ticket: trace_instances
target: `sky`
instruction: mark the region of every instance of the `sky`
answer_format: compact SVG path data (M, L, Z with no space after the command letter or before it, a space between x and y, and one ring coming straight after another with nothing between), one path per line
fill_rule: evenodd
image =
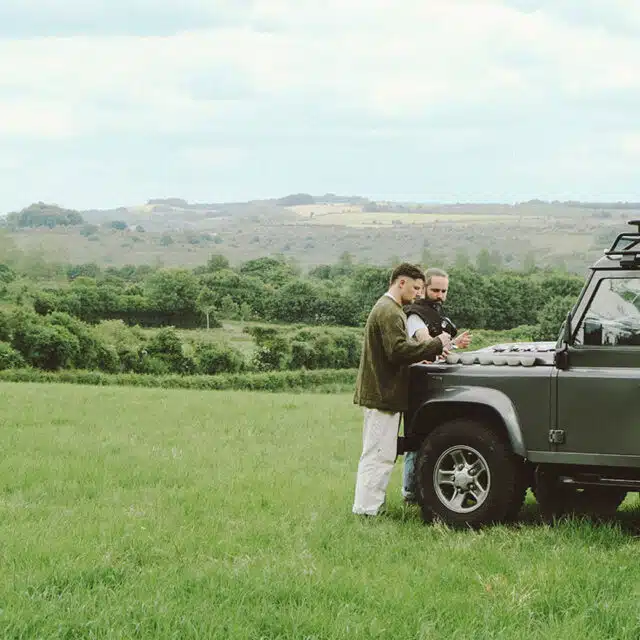
M364 195L372 198L429 202L513 202L531 199L640 200L640 2L633 0L184 0L1 0L0 5L0 212L15 211L37 200L77 209L128 206L163 197L181 197L193 202L243 201L295 193Z

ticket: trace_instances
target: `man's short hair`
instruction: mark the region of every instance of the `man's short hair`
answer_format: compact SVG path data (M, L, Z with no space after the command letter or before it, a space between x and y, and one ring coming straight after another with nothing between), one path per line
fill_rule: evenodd
M425 285L428 286L430 285L433 277L443 277L448 279L449 277L448 273L442 269L436 268L430 268L425 271Z
M422 269L417 265L405 262L395 267L391 275L390 284L392 284L402 277L425 280L425 275Z

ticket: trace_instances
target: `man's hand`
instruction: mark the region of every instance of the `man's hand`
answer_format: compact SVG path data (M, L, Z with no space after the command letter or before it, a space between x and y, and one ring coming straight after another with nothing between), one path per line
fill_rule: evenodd
M471 342L472 337L467 330L454 339L453 342L458 348L465 348L469 346Z
M443 355L447 355L452 345L451 335L443 331L438 337L442 343L443 349Z

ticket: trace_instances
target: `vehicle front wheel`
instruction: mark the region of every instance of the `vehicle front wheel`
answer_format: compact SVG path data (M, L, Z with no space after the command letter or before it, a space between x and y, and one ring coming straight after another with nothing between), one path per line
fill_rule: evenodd
M459 419L440 425L427 436L419 453L418 464L419 498L424 521L429 521L434 516L454 527L474 527L506 521L518 511L523 502L526 488L522 481L522 463L512 452L508 443L485 424L469 420Z

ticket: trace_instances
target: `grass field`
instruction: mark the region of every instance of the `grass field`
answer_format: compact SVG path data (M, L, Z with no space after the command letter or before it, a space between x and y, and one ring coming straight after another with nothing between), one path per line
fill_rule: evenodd
M634 533L640 519L635 495L614 523L598 526L578 521L550 527L537 523L535 507L529 504L519 526L458 533L439 525L423 525L415 508L403 506L399 495L400 465L396 465L389 494L389 515L367 522L350 515L355 470L360 446L360 414L348 395L292 395L156 390L3 383L0 407L0 638L100 638L365 639L373 638L414 639L636 639L640 636L638 546Z
M524 217L488 214L471 214L447 212L443 213L427 213L383 212L374 213L346 211L344 212L334 212L317 214L312 217L301 215L300 223L307 225L333 225L355 227L389 226L394 224L429 225L436 223L465 223L472 224L481 223L512 224L525 222L531 226L544 219L532 216Z

